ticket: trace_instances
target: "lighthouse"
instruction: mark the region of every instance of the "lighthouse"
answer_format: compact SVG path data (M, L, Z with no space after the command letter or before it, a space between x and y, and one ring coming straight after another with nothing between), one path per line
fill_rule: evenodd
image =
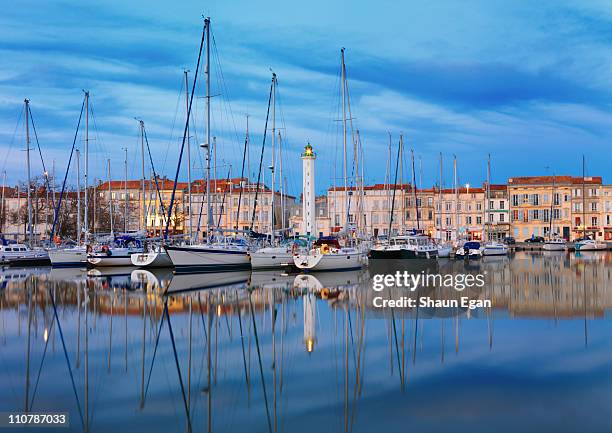
M305 147L301 157L303 162L303 221L304 229L306 234L316 236L315 215L315 163L316 155L313 150L313 149L309 142Z

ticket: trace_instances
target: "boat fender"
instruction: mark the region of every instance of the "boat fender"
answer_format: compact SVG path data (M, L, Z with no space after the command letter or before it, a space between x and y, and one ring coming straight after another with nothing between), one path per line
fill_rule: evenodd
M297 255L298 249L298 248L297 244L293 243L291 249L292 256L293 255Z

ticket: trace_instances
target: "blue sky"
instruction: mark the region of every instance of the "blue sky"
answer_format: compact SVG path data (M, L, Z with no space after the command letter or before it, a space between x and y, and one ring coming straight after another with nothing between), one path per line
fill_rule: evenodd
M460 183L480 184L486 176L486 154L491 153L493 181L504 182L508 177L551 173L581 175L581 154L586 154L588 175L601 175L610 184L612 151L612 5L603 1L579 2L439 1L432 2L364 1L257 2L148 2L136 0L100 2L19 2L19 7L6 5L0 18L0 159L11 181L25 177L23 124L15 131L24 97L29 97L46 164L55 163L58 178L63 174L85 88L91 91L96 128L92 145L91 176L105 177L103 160L111 157L116 178L123 175L123 148L128 147L130 178L140 177L136 116L145 120L157 170L173 177L184 119L183 68L194 70L202 24L202 14L211 16L215 43L213 69L213 134L218 137L218 177L224 177L231 163L234 176L239 174L246 113L250 115L252 139L251 171L255 170L264 124L271 68L279 75L279 124L283 129L283 164L289 190L296 194L302 181L299 151L310 140L318 153L318 191L322 191L341 175L341 137L339 133L339 49L345 46L353 116L365 150L367 183L384 181L389 131L393 137L394 152L400 132L417 156L417 177L426 187L438 182L438 153L444 153L444 185L450 185L452 154L458 155ZM198 97L194 112L196 125L194 142L203 142L204 101ZM194 157L193 168L201 178L202 161ZM42 172L39 161L33 162L34 174Z

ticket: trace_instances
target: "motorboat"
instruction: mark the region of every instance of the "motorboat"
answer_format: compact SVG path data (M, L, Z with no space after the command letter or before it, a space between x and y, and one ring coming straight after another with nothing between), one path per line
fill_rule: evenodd
M551 238L545 241L542 247L544 251L561 251L565 250L566 246L566 242L563 238L555 237L556 238Z
M414 234L410 235L395 236L390 238L388 242L383 243L376 245L370 250L369 255L370 259L435 259L438 255L438 248L429 237L421 234Z
M467 241L460 247L455 251L455 258L478 258L482 257L483 253L483 249L481 246L480 242L474 241Z
M487 256L504 256L508 254L508 246L501 242L493 241L489 241L491 242L486 243L482 249L482 255Z
M14 244L7 243L0 245L0 262L8 265L17 266L49 265L49 254L43 248L31 248L24 244L12 243Z
M603 242L599 242L595 240L591 239L585 239L576 243L575 246L576 251L602 251L607 249L607 244Z

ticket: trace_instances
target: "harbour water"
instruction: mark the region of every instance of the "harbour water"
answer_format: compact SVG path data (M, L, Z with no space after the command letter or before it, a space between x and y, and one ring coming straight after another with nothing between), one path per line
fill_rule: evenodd
M92 270L36 268L6 268L0 271L0 407L2 412L69 412L70 431L111 432L378 432L382 431L455 432L593 432L612 431L612 415L608 408L612 387L612 252L566 253L518 252L511 257L487 257L478 261L439 261L436 273L483 273L489 276L482 292L469 294L472 298L491 299L491 309L377 309L372 306L372 268L359 271L289 276L278 271L177 275L168 270L147 271L124 268ZM452 297L454 293L432 290L430 296L438 298Z

